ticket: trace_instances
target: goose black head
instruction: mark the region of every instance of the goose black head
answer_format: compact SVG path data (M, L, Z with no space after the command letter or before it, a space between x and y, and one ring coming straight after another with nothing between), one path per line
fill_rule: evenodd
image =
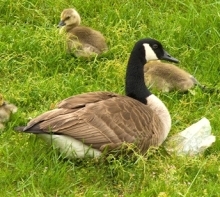
M145 104L147 103L146 98L151 95L151 93L148 89L145 84L143 67L146 63L147 62L153 60L165 60L178 63L179 61L167 53L164 49L162 45L159 41L150 38L146 38L138 41L134 46L129 59L126 73L125 88L126 95L135 99Z
M142 49L141 49L145 54L145 61L147 62L153 60L166 60L172 62L178 63L179 61L175 58L170 55L169 54L169 53L165 51L161 43L158 41L154 39L148 38L147 38L139 40L136 44L136 46L141 46ZM144 51L143 49L144 47Z

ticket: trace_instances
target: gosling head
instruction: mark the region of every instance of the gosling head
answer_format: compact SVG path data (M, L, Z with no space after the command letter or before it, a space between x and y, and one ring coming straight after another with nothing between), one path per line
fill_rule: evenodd
M75 9L69 8L67 9L65 9L62 11L60 19L61 19L58 25L58 27L66 26L66 27L70 26L68 27L75 27L79 25L81 21L80 15L79 14Z

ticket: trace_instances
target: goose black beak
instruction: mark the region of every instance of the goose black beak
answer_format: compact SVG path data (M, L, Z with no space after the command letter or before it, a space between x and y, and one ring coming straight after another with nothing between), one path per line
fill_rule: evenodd
M60 21L58 25L57 24L57 28L59 28L66 25L64 21Z
M179 60L173 57L168 53L165 51L164 50L164 55L159 59L164 60L166 60L172 62L179 63Z

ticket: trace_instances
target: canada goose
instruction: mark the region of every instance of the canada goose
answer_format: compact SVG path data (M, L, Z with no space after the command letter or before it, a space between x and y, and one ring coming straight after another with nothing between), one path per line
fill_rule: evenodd
M17 107L15 105L8 103L5 101L4 100L3 95L0 94L0 129L4 129L4 127L3 123L9 120L11 114L16 112L17 111Z
M83 157L86 155L97 157L106 149L109 151L115 148L119 148L124 143L130 143L135 144L141 153L145 153L150 146L160 146L169 133L171 126L171 118L168 110L162 101L150 92L145 85L143 68L147 60L162 59L174 62L178 62L178 60L170 56L163 48L160 42L150 38L146 38L138 41L134 46L129 59L126 73L125 90L127 97L110 92L91 92L73 96L63 100L58 104L57 108L46 112L33 119L25 126L15 128L16 130L39 135L48 142L53 142L54 146L59 148L67 157Z
M67 44L68 50L71 54L72 51L77 57L81 56L83 57L87 57L97 55L107 51L108 48L104 37L100 32L93 29L89 27L83 26L80 25L81 19L79 13L74 9L70 8L68 9L64 9L61 14L61 20L58 26L63 27L67 34Z
M144 68L145 78L146 85L164 92L169 92L175 90L181 91L184 92L193 87L196 85L200 86L202 88L204 87L190 74L184 70L172 64L162 62L157 60L158 61L151 61L145 64Z

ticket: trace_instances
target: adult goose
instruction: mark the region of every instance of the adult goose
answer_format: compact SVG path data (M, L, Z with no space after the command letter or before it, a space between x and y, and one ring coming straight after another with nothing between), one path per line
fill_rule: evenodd
M46 112L33 119L25 126L18 127L17 130L29 133L33 133L40 136L48 142L52 143L64 153L66 157L83 157L87 155L96 157L101 155L103 151L118 148L124 143L131 143L136 145L140 153L145 153L150 146L159 146L166 139L171 127L171 118L168 110L162 101L150 92L145 85L144 76L144 65L149 60L163 59L174 62L178 62L178 60L169 55L163 48L160 42L153 39L147 38L140 40L135 44L130 56L127 66L125 88L126 96L110 92L91 92L73 96L63 100L58 104L57 108Z
M65 31L67 35L67 46L68 52L72 53L77 57L88 57L98 55L106 51L107 51L108 48L104 37L100 32L93 29L92 28L80 25L81 21L80 15L79 14L75 9L69 8L68 9L64 9L61 14L61 18L60 22L58 26L65 30Z
M181 92L185 92L196 85L197 85L202 88L204 88L191 74L173 64L165 63L158 60L156 61L151 61L145 64L144 69L145 79L146 85L163 92L168 92L176 90Z

